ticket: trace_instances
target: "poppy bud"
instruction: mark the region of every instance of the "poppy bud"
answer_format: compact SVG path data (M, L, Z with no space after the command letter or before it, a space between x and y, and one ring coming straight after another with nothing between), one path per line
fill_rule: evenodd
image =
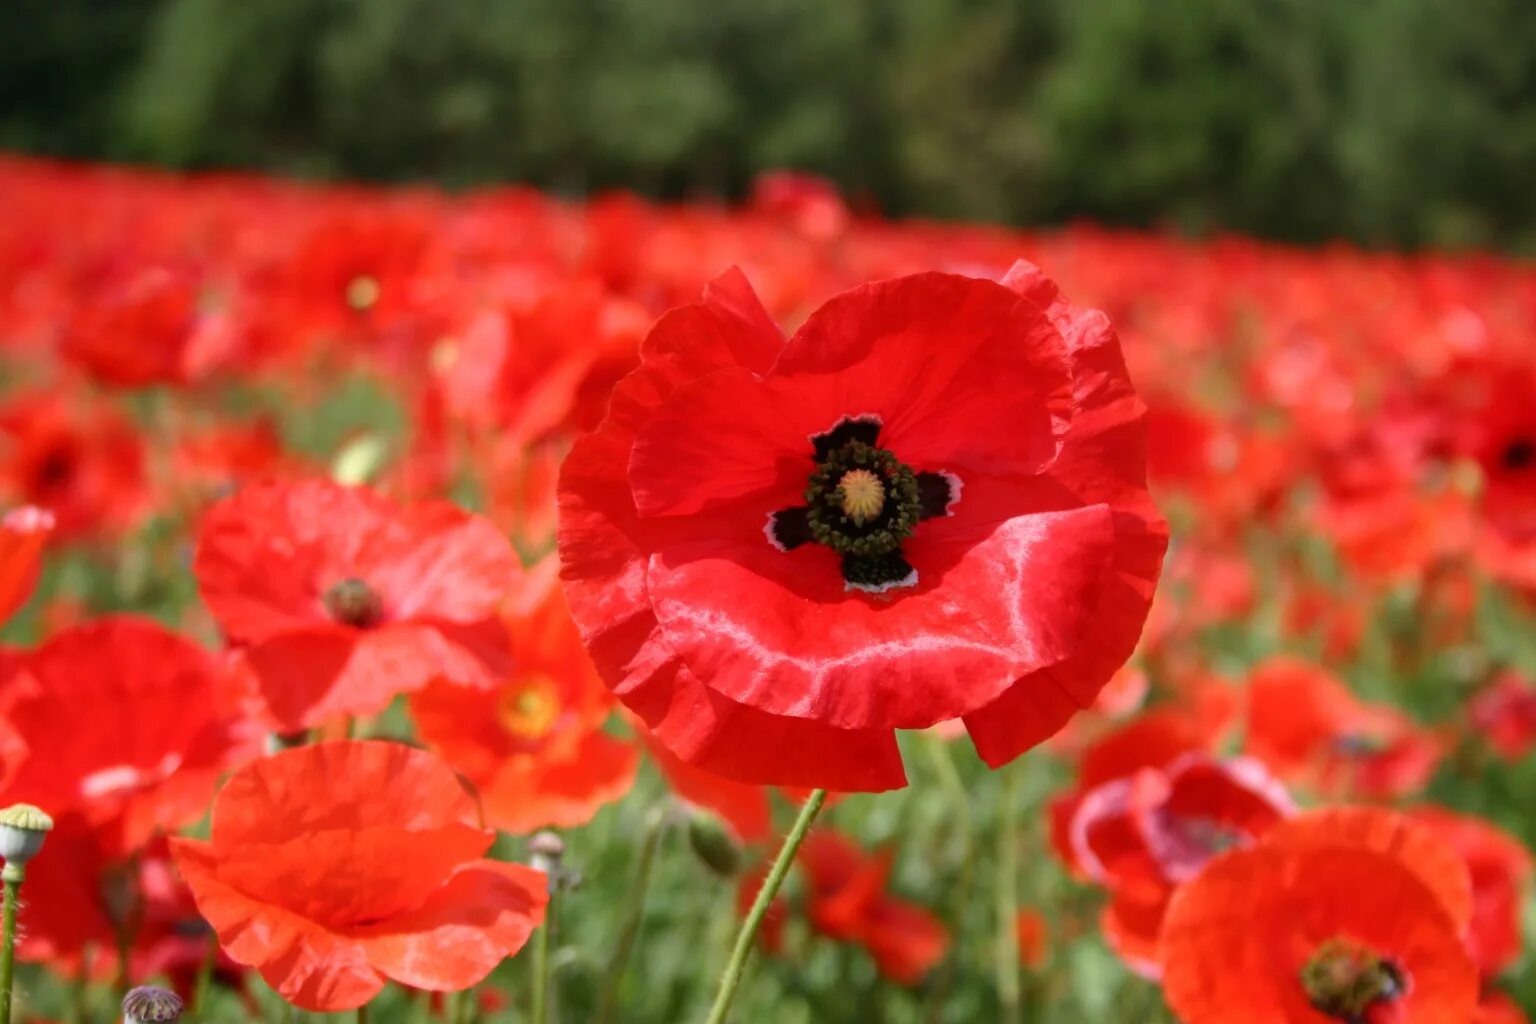
M34 805L19 803L0 811L0 857L5 860L4 877L6 881L22 881L26 864L41 850L46 834L54 828L52 818Z
M741 865L741 849L735 837L717 815L699 809L691 815L688 824L688 836L691 847L700 860L712 871L722 877L729 878L736 875Z
M528 843L529 865L548 876L551 893L558 888L562 875L562 861L565 850L564 841L552 831L542 831L535 834Z
M124 1024L150 1024L154 1022L175 1022L181 1017L184 1005L180 997L166 989L155 986L139 986L128 991L122 1001Z

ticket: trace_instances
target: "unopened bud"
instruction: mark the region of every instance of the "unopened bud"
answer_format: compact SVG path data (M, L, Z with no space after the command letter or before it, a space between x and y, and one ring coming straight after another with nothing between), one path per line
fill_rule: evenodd
M5 862L3 877L5 881L20 882L24 876L26 864L40 852L48 832L52 830L54 824L50 816L34 805L19 803L0 811L0 856Z
M146 1024L177 1021L181 1017L184 1006L183 1001L174 992L155 986L139 986L128 991L122 1001L124 1024Z
M690 845L700 860L713 872L723 877L733 877L740 870L742 857L741 848L734 835L719 817L707 811L695 810L688 820L688 836Z

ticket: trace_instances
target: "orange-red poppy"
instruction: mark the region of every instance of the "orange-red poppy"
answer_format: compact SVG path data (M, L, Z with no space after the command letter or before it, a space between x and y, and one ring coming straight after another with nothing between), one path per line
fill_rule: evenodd
M487 824L499 830L524 834L544 826L572 827L586 823L600 806L623 795L632 783L638 759L637 747L602 731L615 703L587 656L558 587L554 560L547 560L532 575L505 617L516 668L497 686L487 689L439 679L411 697L410 708L423 740L474 785Z
M1271 832L1258 846L1223 854L1173 897L1163 931L1164 990L1170 1006L1185 1024L1447 1024L1470 1019L1478 997L1478 974L1462 942L1469 906L1465 871L1455 854L1426 830L1387 810L1352 810L1301 816Z
M504 678L509 668L505 631L497 616L521 566L509 542L492 524L441 501L400 506L368 491L317 479L291 484L252 484L209 510L200 527L195 567L202 595L231 643L241 650L275 727L287 731L313 727L343 716L378 712L397 694L417 690L438 677L489 688Z
M174 839L171 850L203 916L212 924L225 951L237 962L253 967L289 1002L308 1010L339 1011L366 1004L390 981L433 991L454 991L479 983L503 959L516 953L542 920L547 899L547 878L532 868L482 859L495 833L479 826L476 806L451 769L429 753L393 743L339 741L292 749L250 764L233 774L214 802L210 841Z
M1444 808L1425 806L1410 811L1411 817L1427 827L1464 857L1470 874L1472 893L1472 914L1468 943L1473 958L1485 975L1494 976L1517 961L1523 946L1521 912L1533 872L1533 856L1521 842L1480 817L1456 813Z
M0 519L0 625L4 624L30 597L40 574L43 550L54 527L53 514L35 507L25 506L7 511Z

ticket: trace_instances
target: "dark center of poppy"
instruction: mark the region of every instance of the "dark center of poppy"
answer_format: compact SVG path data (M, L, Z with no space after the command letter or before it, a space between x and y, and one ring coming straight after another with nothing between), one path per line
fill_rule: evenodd
M336 622L360 629L366 629L376 625L382 620L383 614L382 600L376 591L366 582L353 576L333 584L325 593L322 599L327 611Z
M1536 465L1536 438L1521 437L1513 440L1505 447L1500 457L1500 464L1505 470L1516 472L1531 468Z
M1347 1024L1364 1024L1371 1009L1379 1005L1391 1003L1407 994L1410 980L1405 970L1393 961L1364 946L1339 939L1324 942L1301 969L1300 981L1312 1006L1324 1015Z
M916 572L903 555L902 545L922 520L946 514L959 497L958 480L948 473L915 472L891 451L876 445L882 424L875 416L846 417L827 432L811 437L815 466L804 493L805 505L781 510L770 515L766 530L770 542L784 552L814 541L840 554L843 575L847 588L878 592L916 584Z
M1212 858L1241 844L1247 836L1243 831L1226 823L1202 816L1174 816L1174 826L1183 842Z
M1367 758L1383 753L1389 746L1383 738L1360 733L1343 733L1334 738L1333 746L1340 755L1352 758Z

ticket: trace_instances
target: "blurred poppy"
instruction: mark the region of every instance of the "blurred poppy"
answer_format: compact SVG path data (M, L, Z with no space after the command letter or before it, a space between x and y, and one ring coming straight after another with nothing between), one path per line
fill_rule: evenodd
M816 930L833 939L864 945L882 974L901 984L914 985L942 958L948 946L948 935L941 922L924 908L888 895L885 891L893 854L888 849L869 857L843 835L825 830L811 833L798 856L811 885L808 917Z
M172 839L172 852L203 916L213 925L226 952L238 962L252 966L288 1001L306 1010L334 1012L366 1004L391 979L414 988L450 992L477 984L506 957L515 954L543 919L548 884L542 874L524 866L481 859L494 840L494 832L477 826L475 805L450 769L431 754L393 743L339 741L292 749L246 766L230 777L213 804L211 840Z
M1037 970L1045 965L1048 954L1049 927L1045 917L1037 910L1026 908L1018 912L1015 919L1016 939L1018 943L1021 964L1030 970Z
M0 492L13 501L42 507L53 515L59 535L64 538L118 534L136 525L143 512L148 495L142 444L133 425L113 407L59 390L22 393L0 406Z
M75 813L101 832L100 843L107 856L125 855L141 845L158 829L174 830L201 817L223 771L260 751L260 733L244 719L221 665L213 655L148 619L112 615L70 628L18 659L11 678L0 690L0 716L24 739L27 750L10 782L0 792L0 803L29 802L61 815Z
M1468 944L1472 957L1484 975L1492 976L1511 966L1520 956L1523 944L1521 925L1522 908L1533 870L1532 854L1516 839L1479 817L1459 814L1443 808L1428 806L1412 809L1410 817L1431 829L1465 859L1470 874L1473 909Z
M53 515L45 510L29 506L8 510L0 520L0 626L10 619L26 602L34 590L41 570L43 550L54 527Z
M634 745L603 733L614 703L587 656L556 581L554 560L547 560L531 576L506 617L516 669L497 687L488 690L439 679L411 697L410 707L423 741L473 784L486 824L503 832L526 833L542 827L572 827L586 823L600 806L623 795L632 784L639 756Z
M493 687L510 672L505 631L496 615L520 571L520 563L505 537L488 522L440 501L398 506L375 494L317 479L303 482L252 484L209 510L200 527L195 569L202 595L230 642L240 648L276 728L289 731L312 727L338 717L378 712L397 694L414 691L439 677L470 686Z
M1476 696L1470 706L1470 721L1500 757L1512 761L1522 759L1536 744L1536 686L1511 671L1500 674L1490 685Z
M1416 793L1427 783L1444 753L1441 741L1393 706L1361 702L1338 680L1321 667L1288 657L1274 657L1251 670L1247 685L1246 750L1292 784L1318 787L1324 793L1385 797Z
M1216 859L1172 898L1163 934L1164 991L1170 1007L1187 1024L1307 1024L1337 1021L1349 1024L1439 1024L1470 1019L1477 999L1477 973L1462 944L1466 907L1448 908L1441 900L1442 891L1457 889L1455 854L1429 834L1389 811L1372 809L1346 828L1328 815L1303 815L1251 848L1231 851ZM1450 862L1452 878L1440 874Z
M1021 264L1005 285L929 273L869 285L830 300L786 343L739 272L715 280L701 303L668 313L645 340L641 368L619 385L603 427L577 443L562 472L561 553L573 612L608 683L678 757L743 781L876 791L904 783L893 731L963 717L984 758L999 765L1051 735L1094 697L1135 645L1155 581L1166 535L1144 491L1139 404L1124 375L1117 342L1103 315L1069 307L1035 269Z

